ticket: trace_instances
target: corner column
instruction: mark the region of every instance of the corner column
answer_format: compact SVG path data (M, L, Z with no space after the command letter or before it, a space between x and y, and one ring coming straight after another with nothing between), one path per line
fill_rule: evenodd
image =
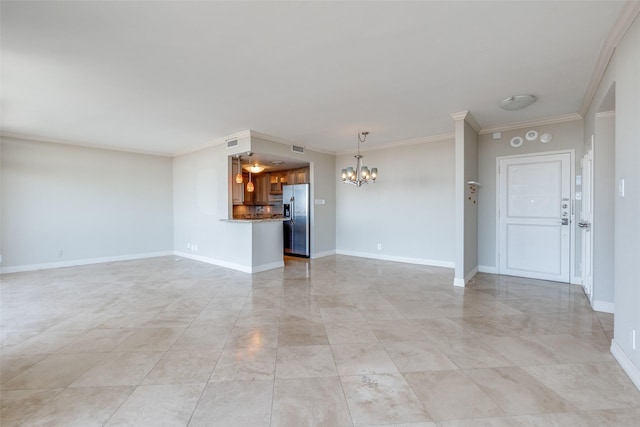
M479 126L468 111L450 114L455 123L455 260L455 272L453 285L463 287L478 271L478 225L477 190L476 186L469 185L468 181L477 181L478 175L478 140Z

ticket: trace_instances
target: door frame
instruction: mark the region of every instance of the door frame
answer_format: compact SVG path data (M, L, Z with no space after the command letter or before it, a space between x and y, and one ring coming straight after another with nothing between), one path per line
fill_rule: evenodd
M590 229L587 231L581 229L580 232L582 237L581 246L581 266L580 271L582 279L582 286L591 306L593 306L594 300L593 296L594 292L593 273L593 248L594 244L593 233L593 211L594 205L593 201L594 191L593 179L594 175L594 136L591 137L591 146L586 151L581 161L582 171L582 208L579 216L581 221L587 221L590 225ZM585 200L589 202L588 211L590 214L590 218L582 218L582 215L585 211ZM588 160L588 188L585 188L587 183L585 168L585 164ZM589 255L589 259L585 259L585 255ZM587 277L587 267L590 277Z
M577 284L582 285L582 280L576 276L575 269L576 233L576 224L575 220L576 216L575 199L575 149L560 150L511 155L501 156L496 157L495 182L496 195L494 216L495 218L495 262L497 274L502 274L500 270L500 218L499 213L501 197L500 188L500 164L501 160L514 159L548 155L565 154L570 154L570 202L571 208L570 212L569 263L569 284Z

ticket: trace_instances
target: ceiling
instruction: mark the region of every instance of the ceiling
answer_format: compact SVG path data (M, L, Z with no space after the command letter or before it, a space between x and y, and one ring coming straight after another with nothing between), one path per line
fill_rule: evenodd
M2 72L1 131L5 134L171 155L250 129L310 147L335 152L354 149L358 130L370 130L366 145L387 144L454 132L450 113L469 110L482 128L579 112L603 43L626 4L618 1L323 2L91 1L87 2L35 1L2 2L1 22ZM535 94L539 101L522 111L503 111L496 102L513 94Z

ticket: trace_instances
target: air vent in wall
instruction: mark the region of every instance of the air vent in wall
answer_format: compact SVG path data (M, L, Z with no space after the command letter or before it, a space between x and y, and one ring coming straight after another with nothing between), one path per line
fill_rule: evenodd
M291 151L294 152L304 154L304 147L295 145L292 145L291 147Z
M238 145L238 141L237 139L233 139L233 140L226 141L226 147L229 148L236 147Z

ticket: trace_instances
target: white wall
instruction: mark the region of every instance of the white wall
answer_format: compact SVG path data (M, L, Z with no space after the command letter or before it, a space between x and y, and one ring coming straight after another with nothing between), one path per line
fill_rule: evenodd
M612 112L606 115L598 114L596 121L595 138L593 150L594 158L594 199L593 224L592 228L594 249L593 260L593 309L614 312L614 272L615 200L615 117Z
M172 158L50 143L3 138L2 143L2 264L4 272L52 266L70 265L89 260L104 260L166 253L172 250Z
M615 320L614 341L612 348L617 359L640 388L640 289L638 283L638 263L640 251L640 229L637 224L640 213L640 44L640 18L636 18L633 24L616 48L615 84L616 88L615 108L616 114L615 137L615 175L616 183L625 180L625 197L618 195L615 200ZM632 331L636 332L636 349L632 345Z
M479 190L478 201L478 248L479 264L482 271L497 272L496 245L497 211L496 204L497 185L496 178L496 158L503 156L520 155L561 150L574 149L576 161L578 165L583 155L583 124L581 119L569 122L542 126L536 126L502 132L500 140L493 140L491 134L480 134L478 156L478 176L482 186ZM540 134L548 132L553 135L553 139L550 143L530 142L526 141L520 148L512 148L509 143L512 137L517 136L523 137L527 130L536 130ZM572 273L575 278L580 276L579 266L580 244L579 234L580 230L577 226L577 221L574 221L574 226L572 231L576 237L576 267ZM575 212L579 212L580 206L577 202Z
M379 177L376 183L357 188L352 185L342 183L338 176L342 169L356 164L352 153L337 156L333 178L336 185L336 248L337 252L363 256L453 267L454 253L454 146L453 139L364 152L364 164L379 169ZM382 243L382 250L377 250L377 243Z
M595 118L601 112L615 109L616 54L614 53L595 93L590 106L584 117L584 128L585 150L591 147L591 137L595 136L594 147L594 181L593 272L593 304L595 308L615 312L614 295L615 284L614 279L614 246L615 236L614 232L615 180L615 116L604 120ZM614 129L610 128L612 120Z
M228 153L224 144L174 158L173 163L173 183L174 247L176 251L202 260L240 269L251 269L251 254L252 230L250 224L237 224L220 221L229 217L229 194L230 178Z

